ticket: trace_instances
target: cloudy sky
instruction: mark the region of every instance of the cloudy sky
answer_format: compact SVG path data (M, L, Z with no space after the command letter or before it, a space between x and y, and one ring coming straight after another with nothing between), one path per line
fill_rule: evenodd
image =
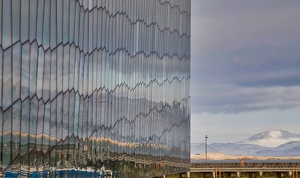
M205 134L209 136L209 143L216 142L234 142L239 141L261 132L269 130L286 130L290 132L300 134L300 19L300 0L289 0L285 1L279 0L230 0L226 1L216 0L192 0L192 13L191 18L192 30L191 43L192 47L191 84L192 111L191 118L191 143L204 142Z

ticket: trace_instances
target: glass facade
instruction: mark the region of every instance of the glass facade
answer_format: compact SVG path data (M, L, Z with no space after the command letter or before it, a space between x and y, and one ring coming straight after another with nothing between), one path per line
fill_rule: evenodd
M6 175L13 173L25 176L36 174L52 176L75 175L98 175L103 173L99 170L103 166L117 177L147 177L188 171L190 162L190 0L0 0L0 147L1 169Z

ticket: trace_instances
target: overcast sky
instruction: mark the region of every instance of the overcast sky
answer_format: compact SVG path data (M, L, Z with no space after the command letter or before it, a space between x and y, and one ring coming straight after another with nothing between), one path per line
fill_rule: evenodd
M300 14L300 0L294 0L229 0L225 1L217 0L192 0L192 13L191 18L192 30L191 43L192 47L191 84L191 123L191 143L203 142L206 134L209 138L209 143L216 142L234 142L242 140L261 132L269 130L286 130L290 132L300 134Z

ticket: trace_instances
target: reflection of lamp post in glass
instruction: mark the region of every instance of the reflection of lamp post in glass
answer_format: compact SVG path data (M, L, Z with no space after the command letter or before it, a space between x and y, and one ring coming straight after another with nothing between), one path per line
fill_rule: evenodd
M207 162L207 142L208 136L206 134L205 141L205 146L206 160L206 164Z

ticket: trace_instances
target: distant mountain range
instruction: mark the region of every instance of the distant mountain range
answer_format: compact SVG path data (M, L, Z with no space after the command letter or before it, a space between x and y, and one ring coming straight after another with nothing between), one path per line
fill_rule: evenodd
M265 132L254 135L248 139L239 142L233 143L213 143L207 145L208 152L217 152L225 154L238 155L264 156L287 156L300 155L300 134L293 134L289 132L281 130L270 130ZM205 152L205 143L191 143L191 154L201 154Z

